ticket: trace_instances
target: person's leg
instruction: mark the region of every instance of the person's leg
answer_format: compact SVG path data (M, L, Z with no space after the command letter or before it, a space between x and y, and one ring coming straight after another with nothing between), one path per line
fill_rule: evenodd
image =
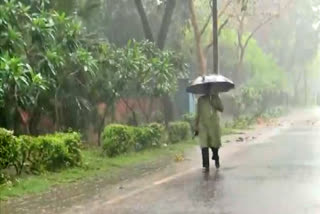
M214 154L216 166L217 169L221 168L220 167L220 163L219 152L219 148L214 148Z
M216 154L215 149L214 147L211 147L212 153L212 160L215 160L216 159L216 155L215 157Z
M214 161L215 159L215 164L216 168L220 168L219 153L219 148L212 148L213 155Z
M202 161L203 167L205 170L209 170L210 163L209 162L209 148L207 147L203 147L202 149L201 147L202 155Z

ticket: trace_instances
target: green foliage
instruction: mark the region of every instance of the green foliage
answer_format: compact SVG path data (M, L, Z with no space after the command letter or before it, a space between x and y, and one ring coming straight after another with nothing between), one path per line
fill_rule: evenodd
M25 171L34 173L38 173L44 170L53 171L60 169L69 167L80 166L82 162L80 147L81 143L80 134L76 133L59 133L43 136L36 137L26 136L15 137L13 133L4 129L0 129L0 146L1 144L0 153L2 158L0 164L1 164L0 173L9 168L14 167L17 175L21 175L21 173ZM5 177L2 174L1 177Z
M5 177L3 173L3 169L4 170L10 166L11 166L15 159L16 159L17 151L16 141L17 141L16 137L14 136L12 131L10 131L0 128L0 175L0 184L5 181Z
M163 142L165 134L165 127L161 124L154 123L144 127L137 127L122 125L110 125L106 127L102 135L103 147L104 152L107 156L112 157L116 156L133 151L141 151L141 150L153 147L159 147Z
M8 122L17 123L15 119L18 114L18 109L24 110L32 117L32 112L38 112L40 108L55 121L56 128L71 127L78 130L84 128L86 117L97 118L93 107L98 103L104 102L112 105L121 97L151 96L158 97L172 93L176 90L177 79L185 72L185 67L180 56L170 51L161 51L154 44L144 41L140 42L130 41L122 48L115 47L100 39L86 35L77 17L69 16L63 13L48 9L55 3L47 0L45 4L41 1L28 2L31 7L23 5L19 0L2 1L0 5L0 42L1 46L0 55L0 112L5 112L6 117L4 121L5 127L18 127ZM38 125L34 120L34 126Z
M287 81L286 83L287 78L286 74L279 66L276 62L272 55L266 53L258 46L257 41L252 39L249 43L246 53L245 58L245 62L248 69L251 75L251 77L247 84L258 89L265 90L274 90L274 89L286 91L287 89Z
M250 117L246 116L241 116L239 117L232 122L231 124L231 128L236 129L246 129L252 124L254 120ZM230 126L226 125L227 128L230 127Z
M158 137L159 138L164 135L165 135L165 126L163 124L159 123L151 123L147 126L150 127L152 130L153 128L153 130Z
M31 154L30 156L31 168L33 170L40 171L43 169L51 171L55 171L62 168L72 167L81 165L80 139L80 135L77 133L57 133L51 135L41 136L33 139L32 145L30 150Z
M167 134L166 133L165 126L163 124L157 123L152 123L148 125L149 129L150 127L152 131L152 140L151 145L154 146L159 146L166 141Z
M132 139L135 144L135 150L138 151L148 148L155 147L157 147L161 145L161 139L162 135L161 130L159 127L154 126L152 127L137 127L133 128L133 139Z
M261 106L262 102L262 90L257 89L253 87L248 87L244 86L241 88L240 89L235 97L235 101L238 107L237 111L238 115L245 114L243 113L250 112L255 113L259 111L263 106Z
M102 134L103 149L105 154L110 157L113 157L133 150L134 146L134 142L132 141L133 129L133 128L128 126L122 125L108 125L104 130Z
M188 122L170 122L168 128L168 133L169 139L171 143L177 143L189 139L191 135L190 130L191 130L190 125Z

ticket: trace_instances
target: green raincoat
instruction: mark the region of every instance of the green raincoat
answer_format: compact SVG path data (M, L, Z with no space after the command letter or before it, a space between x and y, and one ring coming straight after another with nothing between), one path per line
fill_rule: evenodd
M202 147L208 147L221 148L221 138L220 123L220 119L217 111L223 112L223 106L221 100L218 95L205 95L198 99L197 107L196 124L196 128L199 133L199 142Z

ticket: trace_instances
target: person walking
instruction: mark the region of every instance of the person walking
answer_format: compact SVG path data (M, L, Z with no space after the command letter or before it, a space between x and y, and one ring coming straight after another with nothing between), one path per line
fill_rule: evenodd
M198 136L202 154L202 164L205 172L209 171L210 164L209 157L209 147L212 151L212 159L215 160L215 165L217 169L220 168L219 151L220 146L221 148L221 136L219 112L223 112L224 108L221 100L217 92L213 94L209 94L201 96L198 100L195 127L195 135Z

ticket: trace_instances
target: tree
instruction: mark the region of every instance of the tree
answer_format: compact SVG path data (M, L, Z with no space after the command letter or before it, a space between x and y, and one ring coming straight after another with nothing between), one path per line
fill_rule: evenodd
M165 11L163 17L162 22L158 36L157 43L156 41L156 46L161 50L163 50L165 46L165 43L171 22L171 21L176 4L176 0L167 0L165 3ZM155 42L150 26L145 10L143 6L142 0L135 0L135 4L139 15L141 19L141 21L145 35L146 39L147 39L151 42ZM163 103L165 118L166 125L168 125L168 123L173 117L173 105L168 95L163 96Z
M319 22L318 11L314 9L320 4L315 1L297 1L293 2L283 1L283 5L290 3L282 12L283 14L267 33L264 32L257 36L258 40L268 39L269 43L260 43L263 45L264 49L273 54L277 60L277 63L283 67L289 75L292 90L291 95L295 97L294 101L297 102L299 97L303 103L307 103L308 93L313 86L307 82L312 82L307 68L317 54L317 49L319 42L318 36L319 34L319 27L315 24Z
M23 121L27 126L27 132L29 132L28 121L26 121L22 114L19 114L22 109L32 109L38 103L39 94L42 90L46 90L45 81L42 76L42 75L33 70L29 63L24 60L26 52L25 43L23 35L23 26L30 17L28 13L29 8L13 1L6 1L0 5L0 22L1 20L0 29L1 36L0 63L0 84L1 88L0 93L0 113L2 110L5 121L1 121L9 128L16 131L18 130L17 121Z
M4 106L3 110L10 110L7 115L7 126L17 131L17 127L20 121L17 116L19 112L22 121L24 122L25 118L30 118L27 122L31 124L31 131L34 131L33 126L37 125L36 115L41 113L41 109L45 109L55 115L56 129L60 129L61 118L64 118L64 123L70 125L81 124L76 121L67 120L68 116L77 111L85 106L84 97L89 77L94 74L95 63L89 52L85 49L80 40L80 35L81 27L78 22L62 13L58 13L54 11L47 10L42 1L36 2L32 2L31 7L24 6L20 1L5 1L0 5L1 15L1 49L0 53L1 61L4 70L1 76L1 81L3 85ZM68 114L64 113L66 106L75 106ZM14 126L8 121L16 121ZM44 88L45 83L45 92L38 91ZM12 97L13 92L16 96Z
M228 18L221 24L217 30L217 32L213 32L211 37L212 39L202 48L203 44L202 40L210 22L211 18L213 18L213 29L217 28L215 23L219 20L217 19L222 17L224 13L231 3L231 0L227 1L227 2L223 7L219 13L220 14L212 15L216 13L216 9L215 9L217 1L213 1L211 6L213 10L208 12L209 13L208 17L201 28L199 26L199 22L195 5L195 0L189 0L189 8L191 15L191 23L193 28L198 60L199 72L200 75L205 75L207 72L207 64L208 58L207 60L209 50L213 45L215 46L214 51L214 72L217 73L218 69L218 50L217 37L221 32L223 28L228 22ZM201 0L198 4L204 4Z
M100 118L97 112L93 112L94 116L92 116L100 141L100 135L105 123L107 114L111 112L116 102L122 100L131 112L133 120L133 125L138 125L139 122L136 113L137 110L126 100L129 98L135 98L139 97L150 98L151 103L153 98L158 98L164 95L171 94L175 91L177 83L178 77L184 74L183 66L179 57L171 51L163 51L158 48L152 43L144 41L143 42L129 41L125 47L121 48L117 48L104 42L93 42L91 45L91 50L98 61L98 71L94 80L93 86L90 93L91 101L96 106L100 103L107 104L106 108ZM148 114L145 119L148 121Z
M232 24L237 31L237 38L238 60L237 67L234 73L234 81L237 83L241 83L240 79L243 67L243 63L246 50L250 41L257 32L263 27L279 16L279 11L263 12L260 10L267 10L264 4L260 5L257 5L257 1L253 0L249 0L245 1L233 1L229 11L228 10L229 15L232 19ZM253 26L246 26L248 23Z

